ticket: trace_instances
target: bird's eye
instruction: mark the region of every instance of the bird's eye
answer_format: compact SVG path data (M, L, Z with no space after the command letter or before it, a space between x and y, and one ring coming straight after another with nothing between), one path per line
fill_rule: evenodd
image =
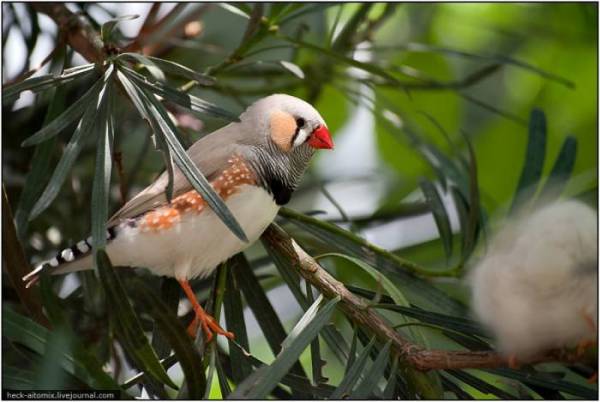
M296 119L296 123L298 128L302 128L305 124L305 120L301 117Z

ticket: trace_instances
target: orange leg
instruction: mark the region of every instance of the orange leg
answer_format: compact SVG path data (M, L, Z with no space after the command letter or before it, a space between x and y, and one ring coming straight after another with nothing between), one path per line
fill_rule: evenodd
M200 324L206 336L206 341L209 342L213 339L213 331L217 334L223 335L230 339L234 339L234 334L223 329L219 325L213 317L206 313L199 303L192 289L187 280L178 280L192 306L196 316L188 328L188 333L194 337Z
M190 337L195 338L200 324L198 320L197 320L195 316L190 323L187 328L187 332Z
M587 379L587 382L590 384L595 384L598 380L598 372L596 371L591 377Z

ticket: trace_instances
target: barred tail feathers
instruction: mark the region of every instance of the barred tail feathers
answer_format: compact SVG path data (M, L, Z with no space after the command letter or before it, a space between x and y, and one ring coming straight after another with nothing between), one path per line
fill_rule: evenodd
M89 236L87 239L80 241L76 244L64 249L58 253L51 259L44 261L39 264L29 273L22 278L23 281L27 282L26 287L28 287L35 283L43 272L47 272L53 275L69 273L88 269L92 269L93 263L91 253L91 246L92 240ZM108 241L112 240L115 236L115 232L114 228L109 228L106 233L106 237Z

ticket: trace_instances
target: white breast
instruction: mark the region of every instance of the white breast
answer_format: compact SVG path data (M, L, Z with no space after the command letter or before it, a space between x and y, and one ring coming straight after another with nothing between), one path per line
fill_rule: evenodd
M262 233L275 217L279 209L271 195L261 188L244 184L236 194L232 195L226 200L226 204L241 225L249 239L249 243L244 243L233 234L209 208L200 213L187 213L182 215L180 223L171 228L156 232L142 232L136 227L124 227L115 239L107 247L107 251L114 265L125 266L146 267L156 274L174 277L178 279L190 279L209 275L219 264L247 247L259 238Z

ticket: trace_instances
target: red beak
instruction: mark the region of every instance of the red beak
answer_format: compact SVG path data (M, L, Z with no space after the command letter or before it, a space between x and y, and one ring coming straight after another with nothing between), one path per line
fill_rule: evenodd
M334 145L330 134L328 130L325 126L320 126L314 130L309 139L308 144L312 147L316 149L333 149Z

